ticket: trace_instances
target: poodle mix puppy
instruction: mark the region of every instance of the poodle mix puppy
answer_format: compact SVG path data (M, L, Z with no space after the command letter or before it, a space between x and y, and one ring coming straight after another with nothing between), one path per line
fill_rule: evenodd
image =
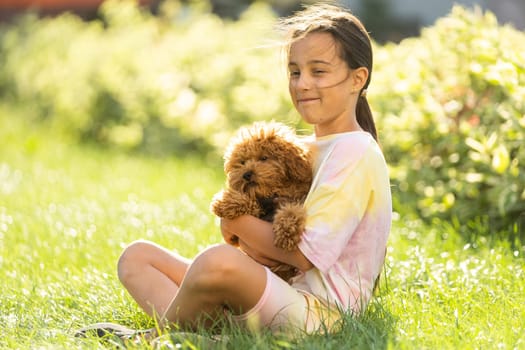
M227 179L226 188L214 196L211 205L212 212L222 218L233 219L243 215L252 215L269 222L273 222L274 245L290 252L296 249L305 227L306 213L303 204L312 182L312 172L311 157L307 148L298 138L292 128L277 122L257 122L250 126L241 128L226 149L224 168ZM291 266L282 265L271 270L287 281L298 272Z

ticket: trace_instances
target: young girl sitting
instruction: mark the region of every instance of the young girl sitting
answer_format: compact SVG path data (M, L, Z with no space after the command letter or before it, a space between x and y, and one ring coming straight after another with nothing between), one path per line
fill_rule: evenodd
M297 251L288 252L273 246L272 224L252 216L242 216L233 220L221 220L221 230L226 243L210 247L190 260L148 241L137 241L127 247L118 261L118 275L123 285L146 313L160 318L161 326L177 325L183 328L211 327L217 319L226 316L239 323L256 329L268 328L274 331L293 331L314 332L321 328L330 330L341 317L341 311L358 314L364 311L371 298L375 282L382 270L391 222L391 195L387 166L377 141L377 132L366 97L372 71L372 51L370 39L362 23L346 9L331 5L312 5L279 23L288 32L287 51L290 96L296 109L304 121L312 125L315 133L307 140L314 154L314 181L304 205L308 214L306 227ZM279 262L295 266L300 272L290 285L273 274L268 268ZM228 244L233 238L238 240L241 250Z

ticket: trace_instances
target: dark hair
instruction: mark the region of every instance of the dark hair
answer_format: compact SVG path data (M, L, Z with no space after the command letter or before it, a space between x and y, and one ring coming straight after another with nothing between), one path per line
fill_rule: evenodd
M292 16L284 19L280 22L280 26L288 33L288 45L312 32L326 32L332 35L337 44L341 58L345 61L350 69L356 69L362 67L368 68L368 78L362 89L359 93L356 109L356 113L357 121L362 128L373 136L376 141L378 140L376 126L366 96L366 92L371 79L373 60L371 40L365 28L359 19L349 11L341 7L328 4L316 4L305 8Z

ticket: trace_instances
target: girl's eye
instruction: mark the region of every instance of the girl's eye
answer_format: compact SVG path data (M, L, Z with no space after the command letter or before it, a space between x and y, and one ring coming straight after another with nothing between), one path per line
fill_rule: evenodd
M300 75L299 71L290 71L290 77L298 77Z
M315 70L312 72L316 75L319 75L325 73L325 71L323 70Z

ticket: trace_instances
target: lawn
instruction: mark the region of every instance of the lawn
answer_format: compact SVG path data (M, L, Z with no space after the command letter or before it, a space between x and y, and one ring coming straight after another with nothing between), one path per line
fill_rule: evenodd
M208 163L196 159L154 158L78 145L56 131L21 121L16 112L6 107L0 107L0 306L0 347L12 349L103 348L113 346L93 338L79 339L71 336L76 328L98 321L112 321L135 327L147 327L153 324L138 308L122 288L116 275L116 260L127 243L140 238L149 239L190 257L209 244L220 242L218 222L207 209L212 195L222 187L223 177L220 161ZM328 336L319 334L293 340L270 337L267 333L252 335L232 330L228 341L217 344L218 349L286 349L396 348L525 349L525 247L520 243L497 239L484 224L472 224L473 239L467 241L457 234L453 225L440 222L425 226L419 219L397 214L391 234L386 264L377 297L366 314L358 318L345 317L342 332ZM188 341L181 347L190 349L194 346Z

